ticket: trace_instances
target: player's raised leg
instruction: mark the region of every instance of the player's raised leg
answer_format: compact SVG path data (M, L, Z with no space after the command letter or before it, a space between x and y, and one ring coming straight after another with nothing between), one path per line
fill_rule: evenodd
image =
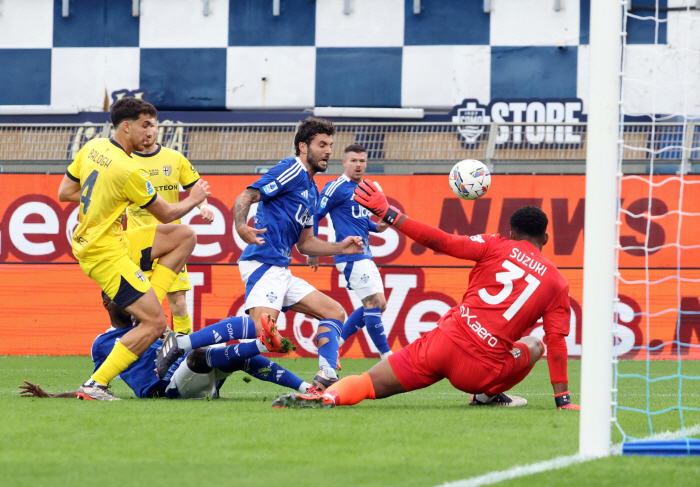
M286 352L290 350L284 346L282 337L278 333L275 320L265 313L257 317L261 325L260 332L256 328L254 319L250 317L230 317L189 335L176 334L167 330L163 342L163 346L156 359L156 370L158 377L163 378L172 365L181 357L191 350L199 348L235 340L259 339L211 350L211 357L218 364L226 364L232 359L245 359L266 352Z
M310 315L319 320L319 325L316 337L319 361L319 372L314 378L312 384L319 389L323 390L338 380L336 368L339 346L339 340L345 316L342 306L333 299L318 291L315 290L305 296L292 306L293 311ZM292 289L289 294L294 294Z

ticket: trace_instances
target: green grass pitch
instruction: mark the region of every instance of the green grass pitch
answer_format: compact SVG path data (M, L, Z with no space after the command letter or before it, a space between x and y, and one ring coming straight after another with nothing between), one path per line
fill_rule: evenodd
M546 363L540 361L528 378L511 392L529 399L528 407L512 409L467 407L468 397L443 381L427 389L382 400L328 410L272 410L272 399L286 390L254 379L246 383L240 371L229 378L221 391L228 399L212 400L137 400L121 381L114 381L114 390L124 401L113 403L84 402L72 399L38 399L19 397L17 386L26 378L51 392L74 390L92 371L90 357L0 357L0 486L74 485L137 486L172 485L400 485L432 486L575 453L578 448L578 412L555 410ZM501 485L696 485L700 474L699 458L612 457L510 481ZM652 409L678 403L678 380L651 384ZM646 393L644 381L629 379L619 384L621 404L645 407ZM282 365L308 381L316 371L316 359L282 359ZM649 434L646 416L620 413L620 420L631 435L642 437ZM700 407L700 389L697 381L684 381L683 406ZM678 412L655 417L653 427L657 431L680 429ZM375 360L343 360L343 375L367 370ZM578 401L580 361L568 362L573 401ZM676 373L678 365L673 362L651 363L654 376ZM620 371L644 373L644 362L622 362ZM700 362L683 362L683 374L700 376ZM700 424L700 412L685 413L685 425ZM620 441L620 435L614 432L613 441Z

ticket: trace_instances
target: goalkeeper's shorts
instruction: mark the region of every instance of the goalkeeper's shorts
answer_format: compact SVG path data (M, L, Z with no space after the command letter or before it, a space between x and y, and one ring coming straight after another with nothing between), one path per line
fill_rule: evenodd
M399 381L406 391L410 391L427 387L446 377L454 387L466 393L480 393L507 380L510 376L518 374L528 368L530 360L529 348L524 343L516 342L514 352L506 354L502 363L493 365L480 361L461 348L438 327L422 336L407 347L396 352L389 357L389 362ZM520 350L519 355L515 350Z

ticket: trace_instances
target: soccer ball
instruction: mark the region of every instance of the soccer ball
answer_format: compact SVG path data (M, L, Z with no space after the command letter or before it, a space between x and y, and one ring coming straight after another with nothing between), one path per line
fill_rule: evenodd
M480 161L473 159L468 159L459 162L451 169L449 176L449 185L454 194L463 199L470 200L474 200L484 195L488 190L491 183L491 175L487 167Z

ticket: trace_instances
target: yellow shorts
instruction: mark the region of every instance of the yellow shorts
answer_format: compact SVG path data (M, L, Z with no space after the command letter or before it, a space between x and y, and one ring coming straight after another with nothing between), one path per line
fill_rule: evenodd
M179 291L187 291L191 290L191 287L188 274L186 264L180 272L167 293L173 293ZM146 277L150 280L151 275L152 271L145 272ZM157 259L153 262L154 266L157 260Z
M125 232L125 239L126 247L123 253L110 252L103 258L92 258L88 260L78 260L82 270L101 287L104 292L123 309L132 304L147 292L151 287L150 282L143 271L142 266L150 270L151 266L150 256L157 225L142 227Z

